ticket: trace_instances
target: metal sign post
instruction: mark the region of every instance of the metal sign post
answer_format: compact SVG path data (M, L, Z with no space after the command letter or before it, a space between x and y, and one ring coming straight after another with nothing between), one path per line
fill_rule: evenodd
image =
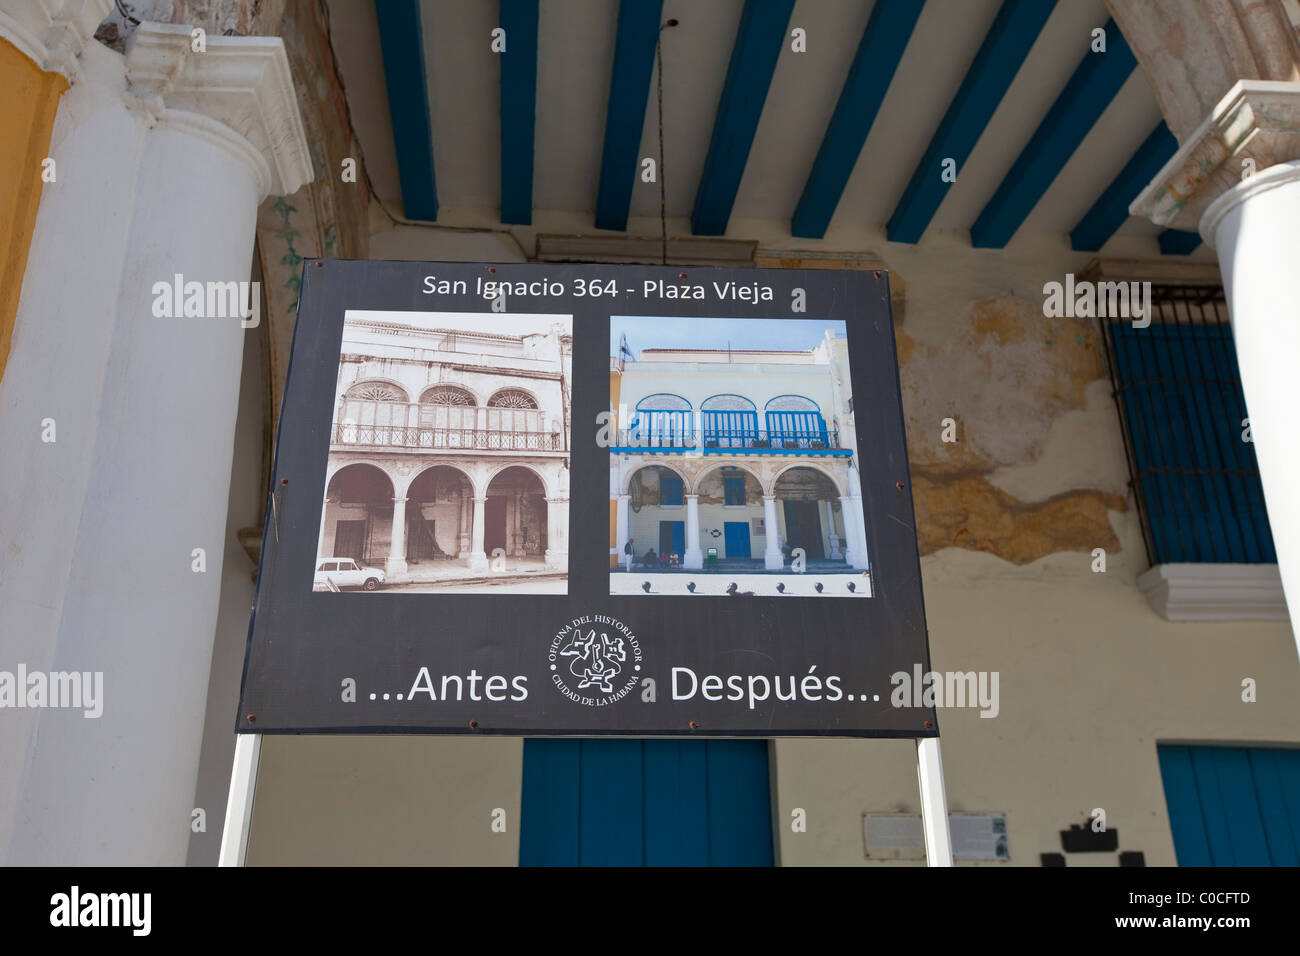
M916 739L919 790L920 794L927 865L949 867L953 865L952 847L941 758L940 739L936 737Z
M237 734L236 746L218 863L222 867L245 866L262 738L260 734Z

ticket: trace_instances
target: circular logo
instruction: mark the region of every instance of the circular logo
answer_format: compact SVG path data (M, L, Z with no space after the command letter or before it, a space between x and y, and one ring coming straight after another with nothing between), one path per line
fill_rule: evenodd
M605 706L621 700L633 691L639 680L643 660L642 651L637 638L625 624L615 618L593 613L572 620L557 632L550 644L548 653L552 682L563 696L576 703L586 706Z

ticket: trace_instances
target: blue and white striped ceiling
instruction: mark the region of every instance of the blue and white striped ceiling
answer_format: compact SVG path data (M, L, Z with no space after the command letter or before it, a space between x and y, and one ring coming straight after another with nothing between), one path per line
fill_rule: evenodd
M461 224L489 217L504 224L531 224L551 212L590 228L624 232L630 222L658 220L660 187L639 180L641 159L660 156L655 44L662 32L665 212L697 235L750 237L749 222L782 222L789 236L818 239L844 225L880 226L892 242L917 243L929 229L967 230L973 247L1001 249L1019 233L1064 233L1077 251L1100 251L1114 237L1156 237L1164 254L1186 254L1198 244L1196 235L1165 231L1128 215L1127 205L1177 148L1131 51L1100 0L589 0L375 0L373 6L330 0L333 38L376 191L414 219ZM1106 30L1106 52L1091 52L1094 28ZM505 29L505 54L491 51L491 34ZM794 29L805 31L807 53L791 50ZM948 159L955 161L955 183L940 176Z

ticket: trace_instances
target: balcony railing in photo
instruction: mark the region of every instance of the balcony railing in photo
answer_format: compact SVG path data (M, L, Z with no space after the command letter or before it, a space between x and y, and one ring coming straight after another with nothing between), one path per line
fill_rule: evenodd
M619 431L616 452L653 452L672 453L701 452L705 454L789 454L843 456L851 455L851 451L841 446L837 429L818 432L751 431L740 432L707 430L703 432L668 432L633 429Z
M548 421L545 411L536 409L460 406L346 400L341 402L332 427L331 443L337 445L418 450L513 450L562 451L566 448L565 437L557 422Z

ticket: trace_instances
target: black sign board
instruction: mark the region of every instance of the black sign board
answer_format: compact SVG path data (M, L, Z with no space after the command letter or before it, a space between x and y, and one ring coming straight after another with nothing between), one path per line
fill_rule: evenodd
M929 661L887 278L883 272L772 270L546 264L465 264L311 260L305 266L237 722L244 733L490 733L494 734L937 737L936 713L919 696Z

